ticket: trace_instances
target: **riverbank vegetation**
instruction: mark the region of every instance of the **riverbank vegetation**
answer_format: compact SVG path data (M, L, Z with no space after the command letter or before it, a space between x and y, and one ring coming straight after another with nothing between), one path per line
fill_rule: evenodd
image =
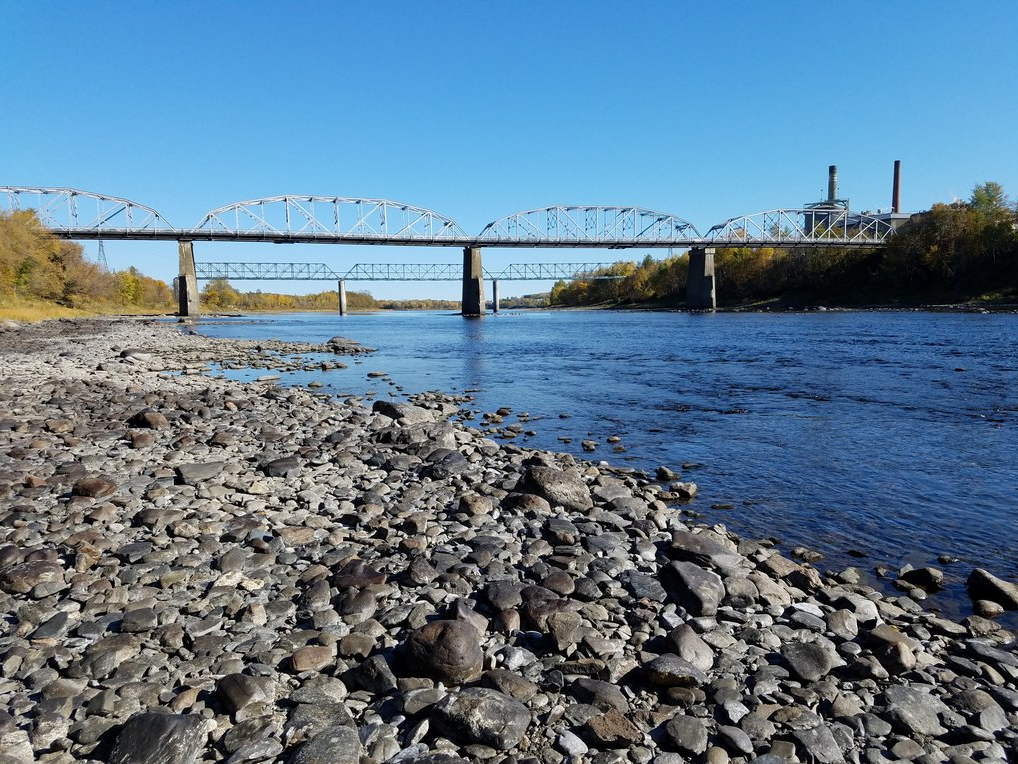
M146 276L134 268L111 272L84 258L82 247L76 243L60 240L49 234L33 212L0 213L0 316L17 320L33 320L81 315L99 312L133 312L166 311L173 309L172 290L163 282Z
M869 250L833 249L718 248L715 253L715 273L720 305L734 306L760 303L854 305L895 304L920 304L990 300L1018 300L1018 212L1000 185L991 181L977 186L968 200L936 205L905 223L886 248ZM596 275L615 279L554 284L550 297L551 305L576 306L600 304L681 306L685 298L687 255L655 260L648 255L642 262L620 262L599 271Z
M274 312L293 311L328 311L337 312L339 308L338 292L334 289L306 295L283 294L259 291L243 292L236 289L225 279L216 279L208 282L201 292L200 300L203 310L210 311ZM369 293L347 290L347 306L350 311L399 310L459 310L460 305L458 301L424 299L392 300L378 300Z

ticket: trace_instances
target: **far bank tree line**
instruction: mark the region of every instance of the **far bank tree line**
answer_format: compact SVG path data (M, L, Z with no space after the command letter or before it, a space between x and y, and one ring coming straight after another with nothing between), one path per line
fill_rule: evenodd
M331 290L305 295L280 294L260 291L243 292L236 289L226 279L216 279L208 282L201 291L200 301L204 311L328 311L339 312L338 291ZM389 310L459 310L460 304L456 301L422 299L410 300L378 300L369 293L347 290L347 306L352 311Z
M913 216L898 232L887 247L872 250L832 249L718 248L715 253L715 270L720 303L729 305L776 301L792 304L904 304L1018 298L1018 212L998 183L988 182L977 186L968 200L934 205L930 210ZM688 258L685 254L656 261L648 255L642 262L618 262L599 271L621 279L555 283L549 298L552 305L571 306L611 304L683 305L685 298Z

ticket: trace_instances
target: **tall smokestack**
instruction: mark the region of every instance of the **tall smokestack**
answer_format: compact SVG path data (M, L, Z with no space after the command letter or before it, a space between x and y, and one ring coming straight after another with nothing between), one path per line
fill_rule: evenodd
M895 160L894 163L893 184L892 199L892 213L900 213L900 180L901 160Z
M827 202L834 203L837 198L837 169L836 165L829 165L828 196Z

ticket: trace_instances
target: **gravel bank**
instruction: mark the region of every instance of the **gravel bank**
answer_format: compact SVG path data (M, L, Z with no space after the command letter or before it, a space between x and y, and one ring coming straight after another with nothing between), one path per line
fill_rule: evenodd
M277 388L270 380L241 384L201 375L207 363L287 369L306 364L292 353L365 351L340 339L325 346L210 340L151 320L89 320L0 329L0 764L23 762L391 764L499 764L743 762L756 759L763 764L913 761L921 764L1018 761L1018 663L1013 634L979 615L958 624L927 612L909 596L886 596L860 584L851 569L829 577L762 544L684 519L679 505L692 486L487 439L480 431L449 422L456 403L435 393L408 403L337 401L306 390ZM1018 588L979 572L972 583L985 613L1018 605ZM903 575L916 587L935 585L935 570Z

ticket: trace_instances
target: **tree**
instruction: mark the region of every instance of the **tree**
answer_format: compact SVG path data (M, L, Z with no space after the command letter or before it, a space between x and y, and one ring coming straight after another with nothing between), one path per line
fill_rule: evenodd
M977 223L981 225L993 225L1005 222L1013 222L1014 216L1014 210L1001 184L991 181L987 181L974 187L969 203L977 215Z

